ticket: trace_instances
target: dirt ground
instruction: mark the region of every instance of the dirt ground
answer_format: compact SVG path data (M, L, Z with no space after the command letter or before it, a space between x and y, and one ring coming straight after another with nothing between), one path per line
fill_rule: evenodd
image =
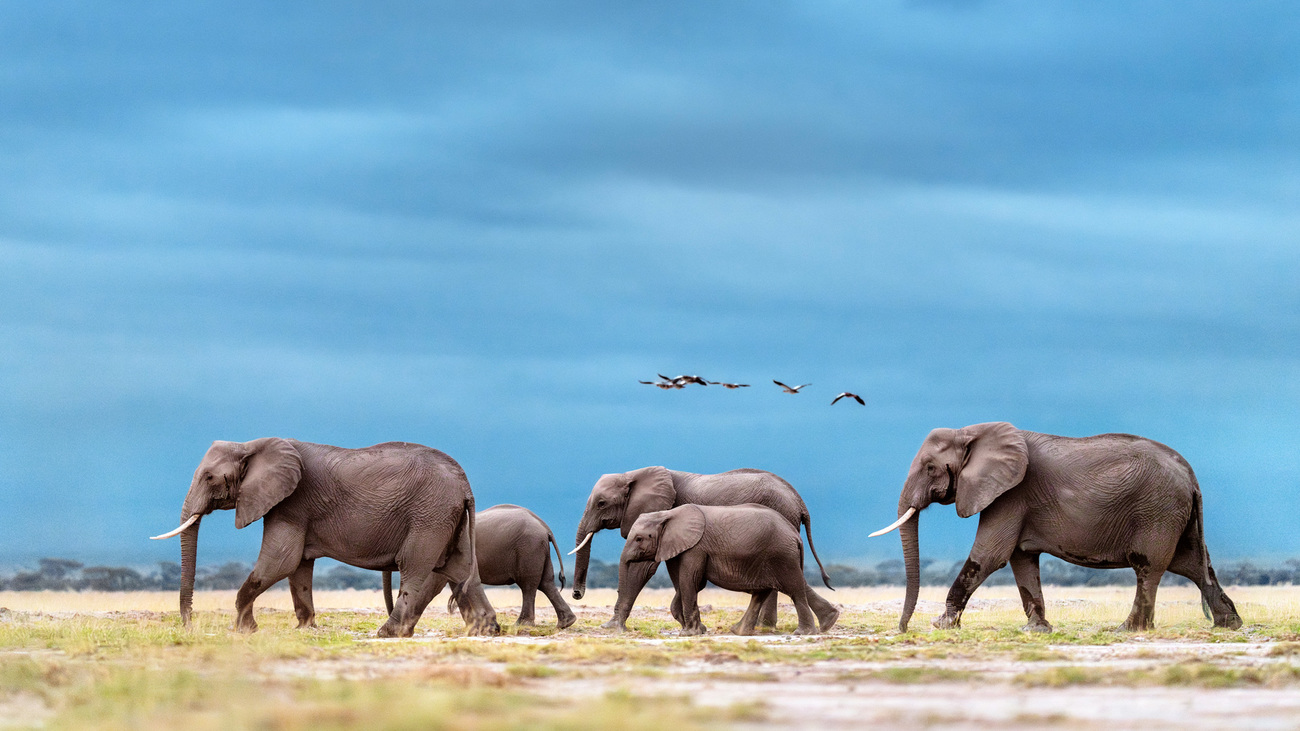
M581 620L572 630L464 639L437 600L414 639L376 639L371 632L355 632L354 644L369 649L332 656L276 658L256 670L268 676L365 681L426 671L433 659L409 649L456 643L470 650L437 658L440 671L508 677L531 693L581 703L618 694L683 699L697 707L725 709L722 725L746 728L1040 728L1300 728L1300 589L1269 587L1230 589L1248 626L1238 631L1211 630L1190 587L1166 587L1159 596L1156 632L1127 635L1108 631L1126 617L1133 590L1117 588L1047 588L1048 617L1062 634L1041 639L1018 631L1024 619L1014 587L985 587L969 605L960 631L932 632L928 620L941 611L943 589L925 589L908 636L894 628L901 605L901 589L885 587L827 593L844 608L840 625L827 635L808 638L779 634L735 638L715 620L743 610L748 596L707 589L700 601L716 624L705 638L679 638L666 612L671 590L645 591L629 624L638 631L618 636L600 628L615 600L612 590L594 590L574 606ZM14 612L34 612L52 618L174 612L176 596L164 593L118 594L0 593L0 605ZM383 619L382 599L378 591L317 592L316 606L324 625L335 611ZM518 591L492 588L488 593L504 626L517 616ZM195 598L196 611L230 612L234 592L200 592ZM287 592L269 592L258 603L261 618L292 611ZM554 613L539 595L538 630L554 625ZM590 651L577 659L550 651L575 641ZM0 716L25 715L24 708L0 708ZM792 607L782 606L782 619L792 620ZM384 649L409 650L395 657Z

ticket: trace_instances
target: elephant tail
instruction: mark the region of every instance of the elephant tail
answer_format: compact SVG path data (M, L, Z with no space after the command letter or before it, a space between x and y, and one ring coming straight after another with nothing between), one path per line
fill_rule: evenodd
M1193 501L1191 514L1184 532L1184 539L1189 540L1200 548L1203 583L1208 586L1211 582L1210 565L1208 551L1204 537L1204 529L1202 499L1201 492L1197 489L1193 491ZM1213 617L1207 601L1202 591L1201 607L1206 619L1213 621Z
M551 545L554 549L557 558L559 570L558 574L560 588L562 591L565 587L566 581L564 570L562 554L559 546L550 530L548 528L548 538Z
M800 517L804 527L810 551L819 568L823 582L827 588L833 591L835 590L831 583L830 579L814 547L810 515L806 510Z
M392 572L386 570L382 572L382 585L385 604L387 611L391 615L393 611Z

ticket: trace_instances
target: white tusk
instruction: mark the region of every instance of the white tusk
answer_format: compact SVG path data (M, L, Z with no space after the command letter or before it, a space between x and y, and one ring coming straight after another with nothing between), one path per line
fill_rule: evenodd
M870 534L869 537L877 537L888 533L898 528L905 523L917 512L915 508L908 508L906 512L895 522L887 527Z
M195 514L175 529L167 533L151 537L150 540L160 540L170 538L182 532L189 527L199 519L201 515Z
M589 532L580 544L566 555L572 555L582 549L591 539L595 532Z

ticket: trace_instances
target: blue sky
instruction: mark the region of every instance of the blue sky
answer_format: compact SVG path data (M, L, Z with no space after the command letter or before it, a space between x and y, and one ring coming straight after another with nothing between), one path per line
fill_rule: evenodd
M899 556L898 540L865 537L892 519L906 467L929 428L996 420L1067 436L1126 430L1178 448L1200 474L1211 553L1223 557L1300 555L1300 64L1300 16L1290 4L934 2L746 3L386 5L3 3L0 17L0 565L51 555L135 563L177 559L178 545L144 540L174 526L193 469L212 440L283 436L347 446L406 439L441 448L464 464L481 506L513 501L536 510L568 545L591 485L600 474L655 464L701 473L756 466L785 475L808 500L823 558L869 561ZM955 560L967 552L976 523L937 506L922 516L922 553ZM231 513L205 521L199 561L254 560L261 526L235 532ZM636 384L658 372L755 383L752 389L661 391ZM780 394L770 379L814 383L799 397ZM828 401L843 389L863 393L868 407ZM596 540L597 557L618 555L613 535Z

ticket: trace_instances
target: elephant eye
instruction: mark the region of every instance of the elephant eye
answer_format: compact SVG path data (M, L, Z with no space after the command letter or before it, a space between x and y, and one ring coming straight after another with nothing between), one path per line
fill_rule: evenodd
M606 503L606 501L602 499L603 500L598 500L597 505L597 507L604 507Z

